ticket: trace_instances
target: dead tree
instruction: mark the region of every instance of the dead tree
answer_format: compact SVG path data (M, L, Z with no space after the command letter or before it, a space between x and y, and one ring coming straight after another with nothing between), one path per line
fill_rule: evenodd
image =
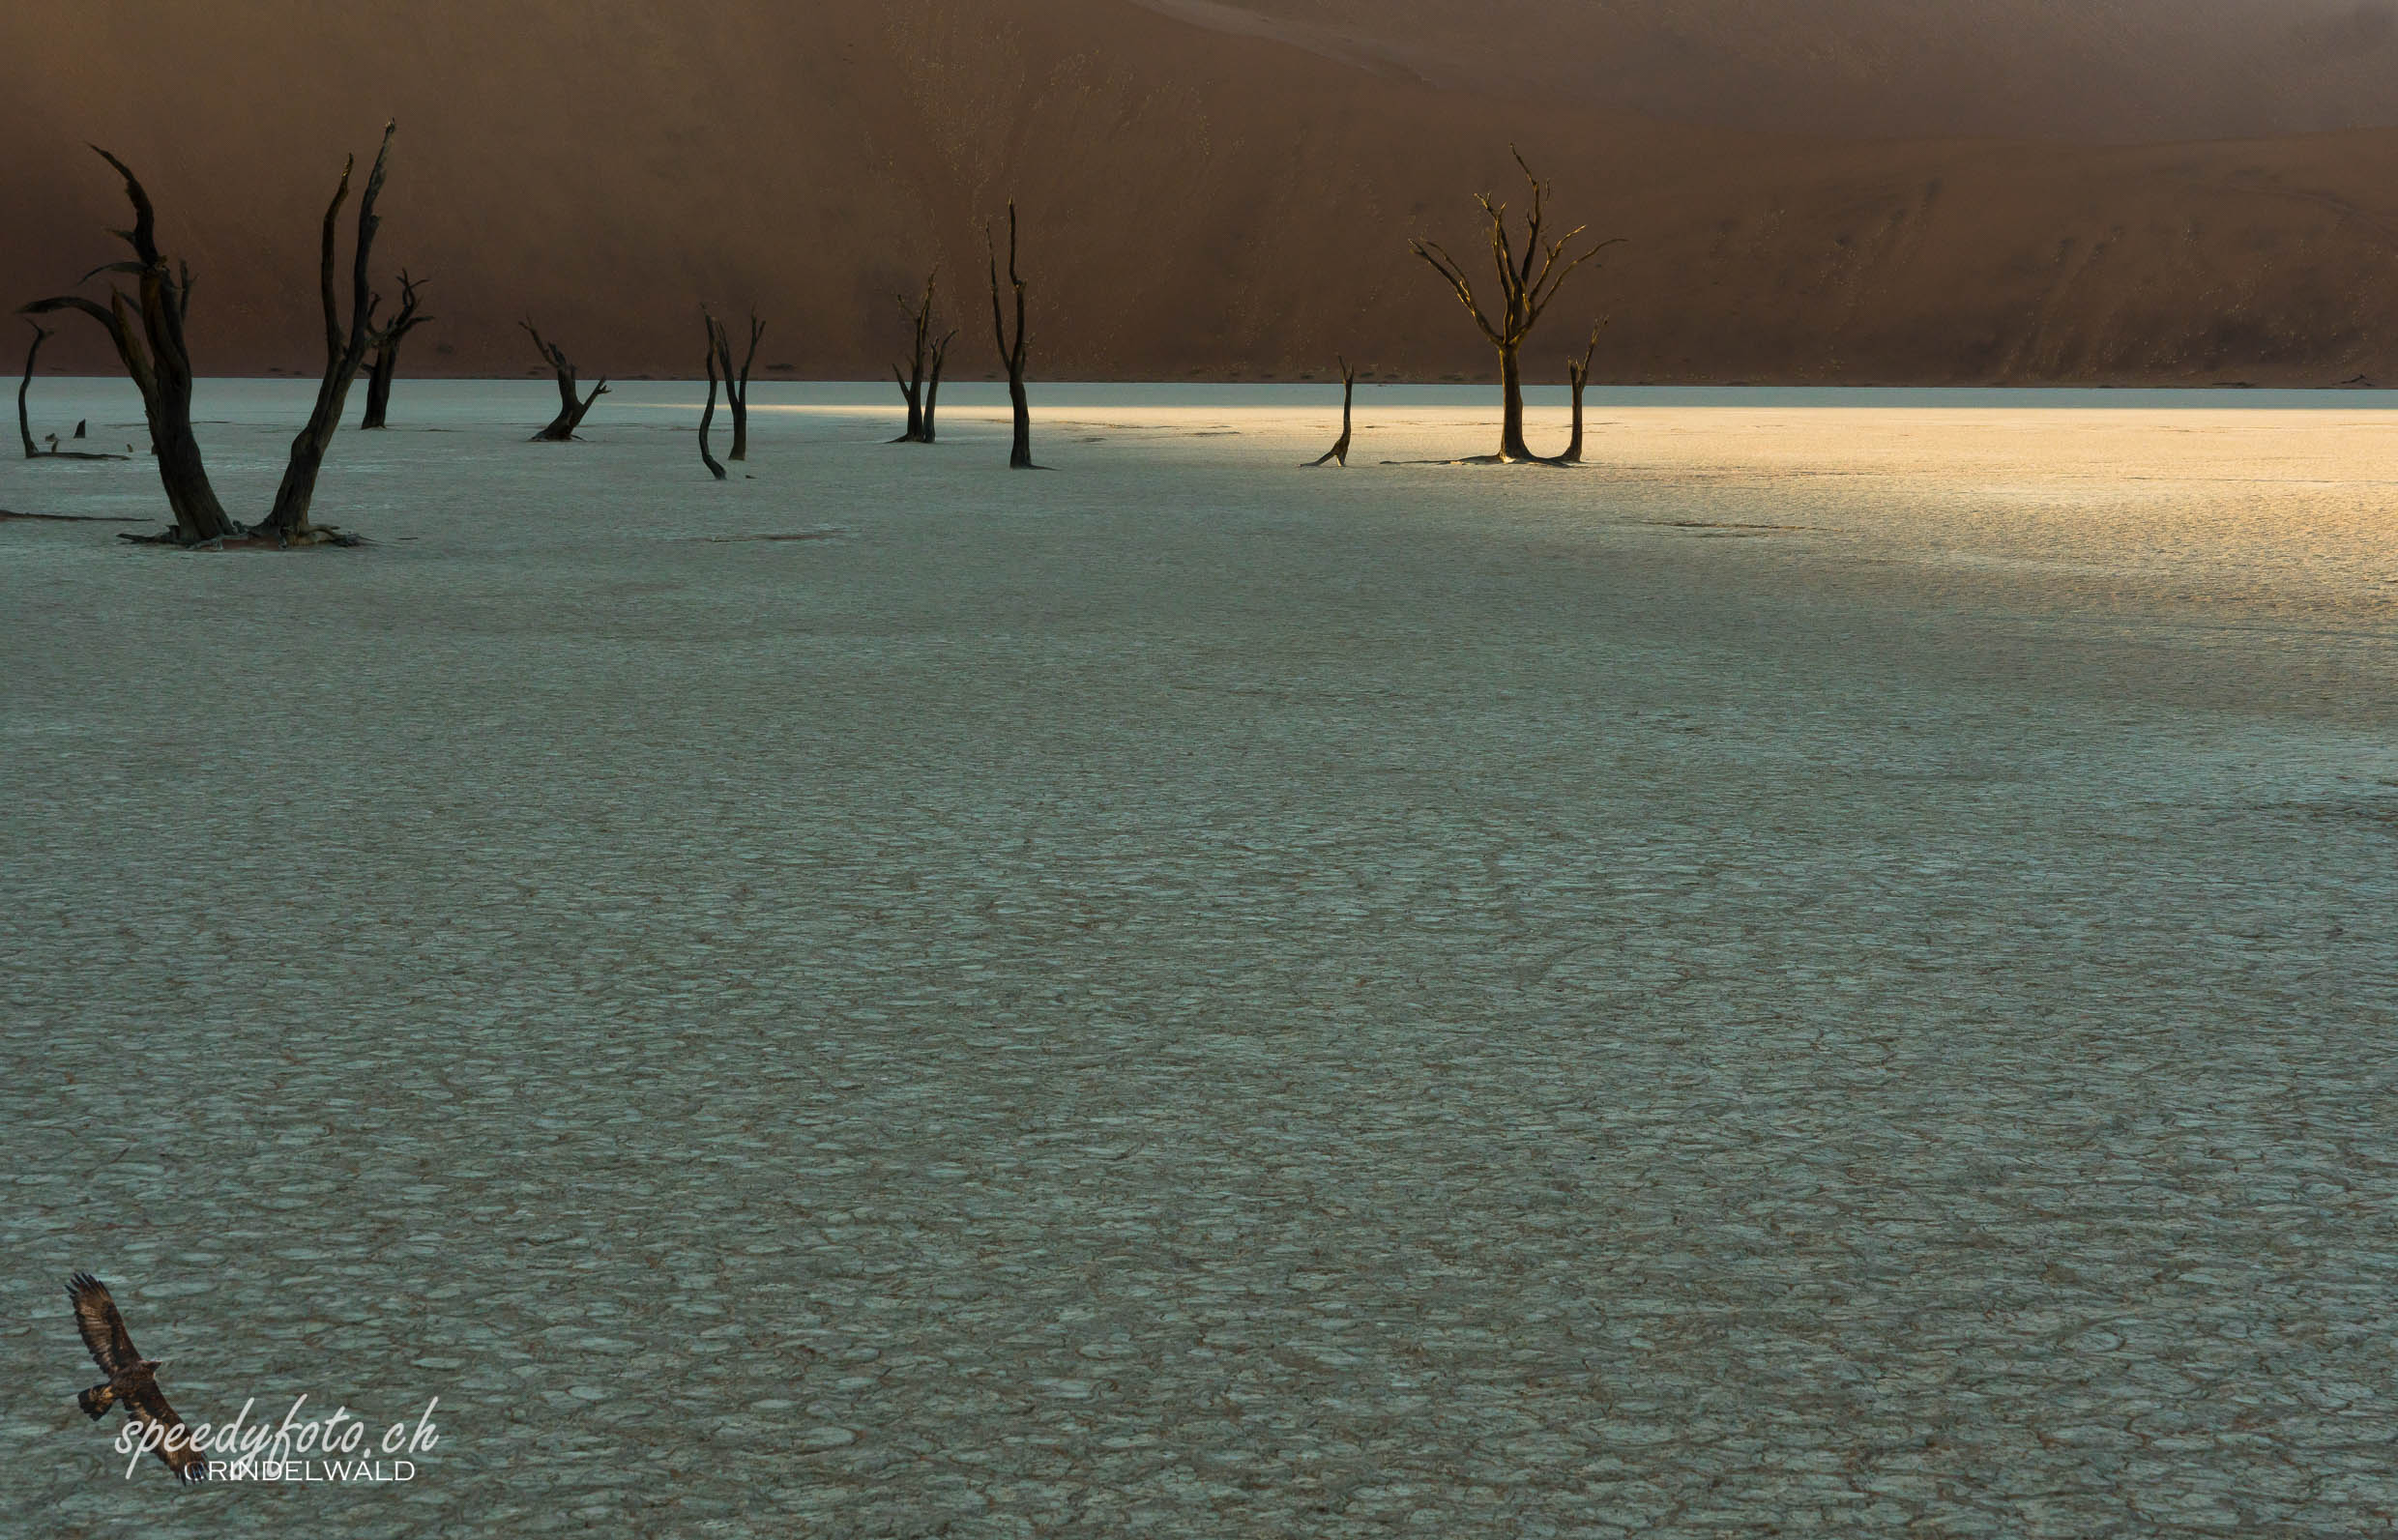
M1344 391L1342 431L1337 441L1322 457L1310 463L1310 468L1319 467L1328 462L1335 462L1344 469L1352 439L1352 414L1355 374L1344 359L1336 356L1343 381Z
M928 445L935 443L937 434L936 425L937 400L950 346L957 333L952 328L932 348L924 392L921 437L919 442Z
M543 359L555 372L562 402L558 415L541 430L534 436L534 442L569 442L573 438L580 422L600 395L608 392L608 383L604 378L593 388L587 396L578 397L576 369L560 348L544 339L527 318L519 324L530 335Z
M1441 275L1500 356L1503 392L1502 443L1495 459L1502 464L1538 460L1526 446L1519 352L1550 302L1572 272L1619 240L1604 241L1575 254L1569 249L1588 226L1577 226L1559 240L1546 239L1546 204L1549 189L1509 146L1533 189L1521 257L1515 253L1507 223L1507 206L1484 192L1476 198L1490 226L1491 252L1499 288L1499 304L1491 308L1479 301L1465 268L1436 244L1417 237L1410 247Z
M698 448L703 463L715 479L720 481L727 479L726 468L712 453L710 440L717 398L719 357L725 360L729 370L729 341L721 326L703 310L703 322L706 334L706 369L708 381L708 398L698 432Z
M912 325L911 369L903 375L896 364L892 367L907 407L907 427L892 443L934 443L933 418L942 369L954 328L936 340L933 336L937 270L928 276L921 298L912 305L903 295L893 297Z
M186 545L245 534L225 512L210 481L191 423L192 370L185 335L192 280L187 264L170 267L157 245L155 210L144 188L123 160L93 147L121 175L134 217L132 229L116 232L133 251L133 258L94 270L136 276L138 301L112 285L108 305L72 294L38 301L23 307L29 315L73 308L91 317L106 331L126 369L140 392L162 483L175 522L175 539Z
M1018 226L1015 204L1011 198L1008 207L1010 238L1008 277L1013 293L1015 313L1014 340L1010 343L1003 308L998 263L989 223L983 227L990 265L990 288L995 338L1008 372L1013 418L1012 439L1009 464L1011 469L1038 469L1032 458L1029 407L1024 381L1028 340L1026 324L1027 285L1017 272Z
M727 460L741 462L746 460L746 416L748 382L757 348L765 328L753 312L750 317L747 352L736 376L728 332L704 312L711 337L712 361L720 365L726 400L732 422L732 441Z
M35 334L27 355L17 401L17 413L24 456L28 459L40 458L40 452L30 430L28 399L30 385L34 377L38 356L43 344L53 333L28 318L28 324Z
M413 280L403 268L398 276L401 288L401 305L387 328L367 370L367 395L361 430L386 429L388 407L402 340L412 331L435 318L420 311L420 280Z
M384 183L395 124L387 124L382 143L360 198L354 244L349 319L344 329L336 284L338 216L349 195L354 157L346 165L323 219L320 257L320 294L328 357L313 411L295 441L265 527L287 543L310 543L316 535L309 518L314 488L325 455L338 430L349 391L371 349L389 343L389 330L376 330L372 320L380 302L369 277L372 247L381 223L374 209Z
M1591 363L1601 334L1610 323L1604 319L1594 326L1586 352L1578 362L1568 358L1567 366L1571 394L1571 436L1567 449L1559 458L1559 464L1577 465L1583 462L1584 437L1584 396L1591 370Z

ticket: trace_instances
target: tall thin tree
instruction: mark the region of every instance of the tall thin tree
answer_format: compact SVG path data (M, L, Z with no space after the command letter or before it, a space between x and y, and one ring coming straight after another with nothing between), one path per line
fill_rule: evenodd
M380 220L375 209L385 179L395 124L387 124L382 143L360 198L355 234L349 320L344 327L336 282L338 217L348 197L354 158L349 159L323 219L320 254L320 297L324 320L327 360L314 409L295 440L266 525L287 542L300 543L311 534L310 508L323 459L339 427L347 394L370 349L388 340L389 332L376 330L372 320L380 299L372 290L369 266Z
M749 378L765 325L752 311L750 316L747 350L736 375L728 331L711 317L708 323L714 342L714 355L723 377L724 392L732 423L732 438L727 459L736 462L746 461L747 400Z
M924 390L920 443L930 445L937 441L937 426L936 420L938 397L950 347L956 334L955 329L950 329L932 346Z
M1028 342L1026 318L1028 286L1018 272L1018 222L1015 203L1011 198L1008 205L1009 244L1007 276L1014 298L1014 335L1011 343L1003 307L999 264L988 222L983 227L990 267L990 292L996 343L1008 372L1013 421L1009 466L1013 469L1038 469L1032 457L1029 407L1025 382Z
M1344 386L1343 412L1343 424L1339 438L1326 453L1311 463L1310 469L1332 461L1344 468L1352 441L1355 371L1346 363L1345 357L1336 356Z
M706 334L706 368L708 383L708 397L698 431L698 450L704 464L716 479L721 481L727 479L727 472L711 451L710 439L717 400L719 357L729 359L729 343L720 325L703 309L703 321Z
M1588 226L1576 226L1561 239L1550 240L1547 233L1548 187L1510 145L1510 151L1532 188L1521 256L1516 253L1507 221L1507 206L1484 192L1476 199L1487 220L1498 296L1495 304L1483 303L1465 268L1437 244L1420 238L1411 239L1411 248L1442 276L1500 357L1503 393L1502 441L1496 460L1506 463L1539 460L1525 444L1520 349L1568 276L1620 239L1605 240L1576 253L1572 247Z
M1610 323L1610 319L1603 319L1594 325L1586 351L1579 361L1568 358L1567 366L1571 396L1571 436L1567 449L1559 458L1559 464L1575 465L1582 463L1584 452L1584 397L1591 371L1591 364L1601 334Z

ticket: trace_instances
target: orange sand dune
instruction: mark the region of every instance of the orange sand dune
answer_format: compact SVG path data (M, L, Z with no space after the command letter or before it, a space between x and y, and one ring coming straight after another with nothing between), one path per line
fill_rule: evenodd
M0 297L34 298L110 257L122 200L83 140L103 142L140 167L161 205L164 241L198 273L193 346L207 372L315 371L312 237L344 151L369 151L385 113L401 121L381 266L431 273L435 323L411 342L412 372L521 373L536 362L513 322L529 313L593 374L697 374L702 301L769 317L765 361L786 377L870 377L888 367L902 331L892 298L939 262L960 326L959 372L993 369L979 222L1020 199L1034 296L1034 371L1050 377L1296 378L1344 352L1378 375L1481 377L1491 362L1456 305L1405 248L1411 232L1474 244L1471 190L1506 185L1510 138L1532 150L1566 212L1630 243L1571 287L1535 351L1550 375L1592 317L1612 315L1600 380L1948 383L2067 381L2316 384L2398 373L2398 129L2158 145L1806 136L1762 131L1800 123L1860 133L1924 120L1923 93L1897 89L1913 61L1941 55L1916 30L1863 65L1800 59L1786 22L1715 72L1738 101L1708 108L1705 68L1650 71L1646 97L1591 62L1630 34L1584 24L1543 50L1477 44L1432 5L1169 0L905 0L871 6L737 0L693 12L627 0L441 0L409 13L299 3L167 8L127 0L19 0L0 86ZM2286 46L2259 47L2255 89L2223 96L2225 122L2371 121L2344 80L2382 47L2371 6L2276 10ZM2118 93L2136 104L2214 68L2194 44ZM97 369L106 358L91 327L74 320L44 362ZM2310 24L2350 40L2316 68L2316 105L2304 108ZM1488 17L1586 15L1562 0L1493 0ZM1743 38L1685 4L1675 38ZM2076 71L2061 63L2025 100L2073 101ZM1989 128L1988 92L1961 93L1953 129ZM1855 111L1826 115L1823 82L1857 81ZM2079 126L2087 140L2131 132L2107 110ZM2087 68L2142 51L2117 38Z

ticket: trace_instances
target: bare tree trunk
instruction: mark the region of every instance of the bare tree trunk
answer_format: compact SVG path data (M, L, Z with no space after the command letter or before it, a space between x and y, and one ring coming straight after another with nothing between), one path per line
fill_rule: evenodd
M386 429L388 410L401 342L410 332L435 318L419 313L419 280L413 280L403 268L399 276L402 292L402 305L376 349L367 370L367 395L361 430Z
M1353 427L1353 407L1355 373L1342 357L1336 356L1342 376L1344 389L1342 432L1332 448L1323 456L1311 463L1311 469L1332 461L1344 468L1352 441Z
M936 421L937 400L950 344L956 334L953 329L944 336L932 351L923 398L920 442L926 445L935 444L937 432Z
M713 362L720 364L726 400L732 421L732 445L727 459L738 462L746 460L746 401L750 372L765 327L753 312L750 317L750 332L747 351L737 375L730 349L729 334L721 325L708 318Z
M934 443L931 421L943 363L954 329L935 342L932 337L936 312L937 269L928 276L921 298L912 305L903 295L894 298L911 326L910 370L903 375L895 363L892 370L908 411L906 431L891 443Z
M556 375L562 402L558 415L533 438L535 442L569 442L573 438L580 422L600 395L608 392L608 383L604 378L585 396L578 398L576 370L559 347L544 340L528 318L520 323Z
M710 439L716 405L718 378L718 360L720 351L729 361L729 341L720 326L703 312L703 319L707 334L706 366L708 382L708 398L698 432L699 452L705 466L716 479L721 481L727 479L726 468L716 460L711 451Z
M1562 465L1579 465L1584 459L1584 396L1591 370L1591 363L1601 334L1608 323L1604 319L1594 327L1585 355L1578 361L1567 359L1571 396L1571 436L1568 448L1559 460Z
M1505 462L1530 461L1536 458L1526 445L1524 433L1524 414L1519 347L1507 346L1500 348L1503 399L1502 442L1498 456Z
M1503 394L1502 443L1496 459L1504 464L1536 460L1524 440L1520 348L1567 276L1617 241L1601 242L1574 255L1569 250L1586 226L1577 226L1559 241L1545 240L1547 188L1517 153L1515 158L1532 187L1531 205L1526 218L1526 246L1520 257L1514 252L1506 219L1506 205L1494 202L1490 193L1477 196L1487 221L1501 302L1493 308L1480 304L1464 268L1436 244L1418 238L1410 242L1413 251L1439 272L1500 356Z
M1017 272L1018 225L1015 204L1011 198L1009 204L1010 241L1008 276L1015 301L1014 341L1009 340L1002 304L998 263L989 226L985 224L986 250L990 256L990 290L996 341L1008 370L1013 424L1009 465L1011 469L1038 469L1032 457L1029 408L1025 380L1028 338L1026 323L1027 285Z
M369 275L372 247L381 223L375 210L384 180L395 125L389 123L360 200L353 254L351 311L345 334L336 281L339 213L348 195L352 162L347 162L323 220L320 262L320 296L324 316L327 362L312 415L292 443L288 464L265 525L288 543L311 543L319 535L309 520L313 493L325 455L338 430L349 391L370 347L389 339L389 331L376 331L372 320L380 299L372 292Z
M156 243L156 213L144 189L124 162L102 149L97 152L122 176L135 218L132 230L117 232L134 251L134 258L100 270L138 276L139 332L135 330L134 301L113 287L107 306L74 295L36 301L22 308L29 315L73 308L90 316L106 330L124 365L142 394L161 479L175 520L177 540L187 545L244 533L224 511L212 486L190 421L192 372L185 333L192 283L188 266L179 264L171 271Z
M44 342L54 334L27 318L35 334L27 355L17 401L17 412L24 457L28 459L37 459L41 455L30 430L28 400L29 389L35 373L38 355Z

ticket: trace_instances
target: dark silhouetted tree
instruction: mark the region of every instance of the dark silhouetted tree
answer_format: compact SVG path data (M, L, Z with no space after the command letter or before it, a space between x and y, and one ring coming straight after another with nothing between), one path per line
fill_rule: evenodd
M398 360L400 343L411 331L436 318L421 312L421 282L429 280L413 280L404 269L399 274L402 299L399 308L387 328L367 368L367 394L361 429L386 429L390 398Z
M349 320L344 328L336 283L338 216L348 197L354 159L348 160L323 220L320 264L320 297L324 319L327 361L311 416L294 441L266 526L287 543L306 543L318 535L309 518L313 493L325 454L338 430L348 392L371 349L387 341L389 334L372 326L380 299L372 290L369 276L372 247L381 223L375 209L385 178L395 125L387 124L381 146L360 198L355 233Z
M1037 469L1032 457L1029 407L1025 385L1027 351L1027 285L1018 273L1018 223L1015 204L1011 198L1008 206L1009 232L1008 280L1014 298L1014 338L1010 343L1003 305L999 265L989 224L983 226L990 266L990 292L996 342L1008 372L1013 421L1009 465L1013 469Z
M1465 268L1437 244L1419 238L1411 240L1411 248L1441 275L1500 356L1503 392L1502 443L1496 460L1506 463L1539 460L1525 444L1520 350L1566 277L1617 240L1601 242L1576 253L1570 248L1588 226L1577 226L1559 240L1549 240L1546 227L1548 188L1510 146L1533 189L1521 255L1516 254L1507 222L1507 206L1486 193L1476 198L1487 220L1497 286L1496 303L1486 304L1478 297Z
M38 356L43 344L53 333L28 318L28 324L35 333L26 359L17 400L17 411L24 456L30 460L41 456L30 428L28 399L30 385L34 377Z
M716 459L711 450L710 439L717 399L719 358L729 361L730 345L721 326L703 310L703 322L706 334L706 368L708 383L708 398L698 431L698 448L703 463L715 479L720 481L728 479L725 467Z
M1559 459L1560 464L1574 465L1582 463L1584 451L1584 396L1591 370L1591 363L1600 337L1610 321L1603 319L1594 326L1586 352L1579 361L1568 359L1567 365L1571 396L1571 435L1568 447Z
M727 460L741 463L746 459L746 416L749 376L765 327L753 312L749 319L749 335L746 353L736 374L728 333L720 323L708 319L715 358L722 374L725 398L732 422L732 439Z
M1311 463L1311 467L1319 467L1328 462L1335 462L1344 468L1352 441L1353 406L1355 372L1342 358L1337 358L1344 386L1343 414L1343 426L1338 440L1324 455Z
M903 374L896 363L892 367L907 407L907 427L892 443L934 443L933 420L941 375L949 344L955 334L953 329L935 339L937 270L928 276L921 300L912 305L904 296L893 297L911 323L912 342L909 370Z
M918 442L928 445L935 444L937 437L936 420L938 397L950 347L957 333L952 329L942 336L932 348L924 390L921 435Z
M121 176L134 215L132 229L116 232L133 251L133 258L94 270L136 276L137 300L112 284L107 305L80 296L59 296L35 302L23 308L29 315L73 308L91 317L105 330L121 361L141 394L162 485L175 521L174 538L185 545L241 536L245 532L226 514L210 481L191 423L192 370L185 335L192 280L187 264L168 265L157 243L155 208L139 181L122 160L93 147Z
M600 396L609 392L608 382L604 378L594 387L586 396L578 396L576 369L560 348L544 339L527 318L519 323L532 338L544 361L555 373L562 403L558 415L534 437L534 442L568 442L571 440L584 418Z

